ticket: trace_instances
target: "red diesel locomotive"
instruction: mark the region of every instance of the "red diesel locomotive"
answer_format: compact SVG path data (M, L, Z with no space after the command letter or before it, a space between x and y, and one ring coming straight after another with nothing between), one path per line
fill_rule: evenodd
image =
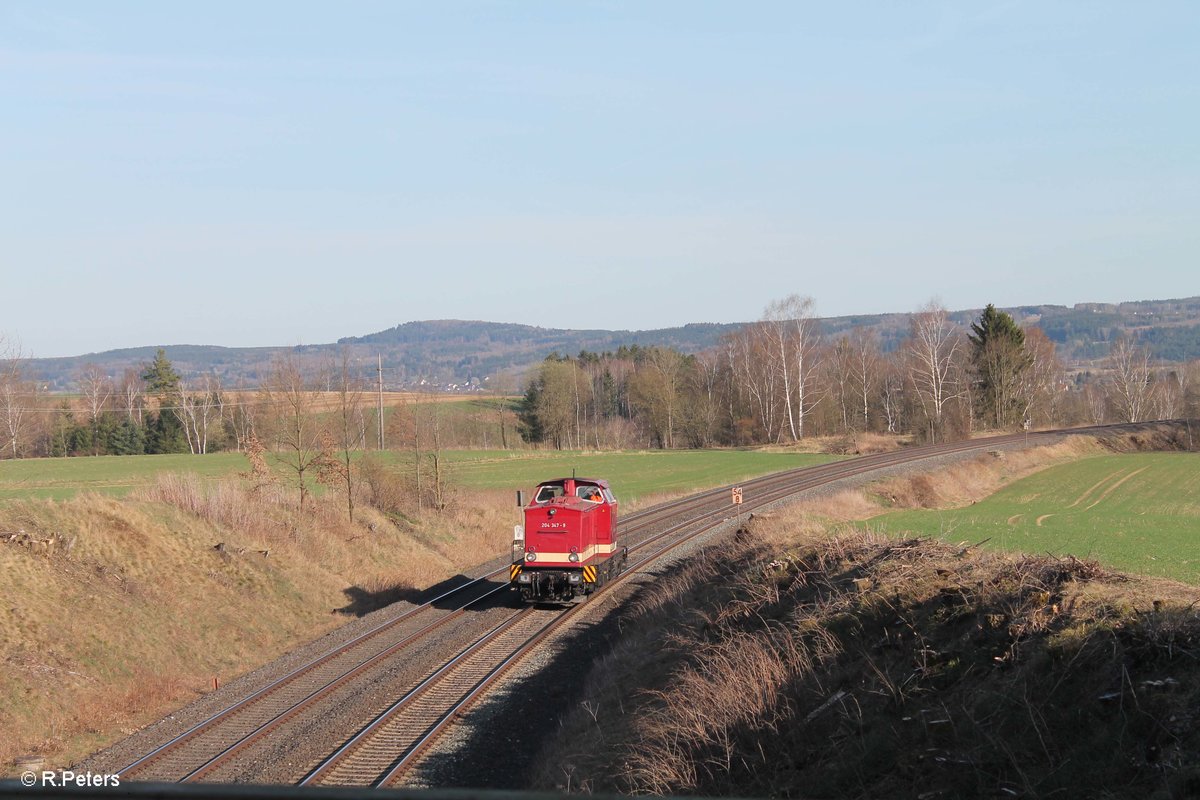
M626 562L627 549L616 545L616 522L618 503L605 480L572 477L545 481L537 486L531 503L524 508L524 525L514 538L510 582L524 601L566 601L589 595L605 582L619 573Z

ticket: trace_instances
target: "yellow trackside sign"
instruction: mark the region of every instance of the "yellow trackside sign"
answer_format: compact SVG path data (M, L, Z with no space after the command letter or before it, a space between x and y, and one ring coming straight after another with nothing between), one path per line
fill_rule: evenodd
M518 577L522 571L522 564L513 563L510 568L510 581L516 581Z
M583 580L587 583L596 583L597 568L590 565L583 567Z

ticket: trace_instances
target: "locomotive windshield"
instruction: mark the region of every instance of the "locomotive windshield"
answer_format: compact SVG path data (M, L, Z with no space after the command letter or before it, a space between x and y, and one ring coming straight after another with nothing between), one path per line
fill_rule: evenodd
M540 487L535 497L534 503L544 503L549 501L564 494L564 489L562 485L552 484L554 485L544 485Z

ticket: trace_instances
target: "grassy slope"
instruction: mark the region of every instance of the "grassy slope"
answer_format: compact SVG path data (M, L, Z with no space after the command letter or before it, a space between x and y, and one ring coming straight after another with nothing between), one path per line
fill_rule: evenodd
M542 757L540 788L664 795L794 797L1195 797L1200 791L1200 671L1194 653L1200 638L1197 589L1165 581L1109 575L1093 563L962 549L938 542L855 533L832 539L801 509L758 520L750 534L673 570L624 611L614 652L598 663Z
M513 515L497 493L481 503L401 527L365 506L350 525L333 497L300 514L268 496L254 495L234 484L208 485L184 481L177 495L217 491L206 518L162 501L84 494L67 501L28 500L0 503L0 575L4 575L5 601L0 616L0 655L6 674L0 685L0 776L17 754L34 753L63 765L208 690L214 675L225 681L410 588L428 586L507 550Z
M1007 550L1091 557L1118 569L1200 583L1200 555L1195 538L1200 528L1200 456L1187 453L1132 453L1092 457L1053 467L1017 481L972 505L958 509L896 511L872 519L869 526L882 531L937 536L951 542L989 540L988 544Z
M794 467L823 463L833 457L823 455L729 450L603 453L540 451L462 450L444 452L453 480L468 488L528 489L542 479L570 474L573 468L581 475L609 478L622 500L708 487ZM108 456L0 461L0 500L32 498L67 499L84 490L119 496L152 483L160 473L188 472L212 479L247 471L247 460L239 453L227 452L204 455ZM389 451L386 458L398 464L409 454Z

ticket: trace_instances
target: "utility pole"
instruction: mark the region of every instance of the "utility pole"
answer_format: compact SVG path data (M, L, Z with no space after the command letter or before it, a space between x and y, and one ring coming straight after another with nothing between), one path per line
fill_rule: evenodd
M385 444L384 437L383 410L383 394L382 363L381 354L377 354L378 398L378 432L379 448L382 452Z

